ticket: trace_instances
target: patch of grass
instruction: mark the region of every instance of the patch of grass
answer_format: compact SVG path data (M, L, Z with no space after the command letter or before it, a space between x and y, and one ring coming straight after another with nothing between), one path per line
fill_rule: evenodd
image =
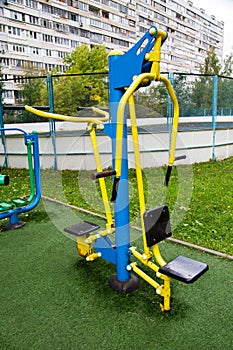
M170 211L174 237L196 244L233 255L233 245L232 241L233 231L232 225L233 219L233 193L232 188L233 176L233 157L222 161L201 163L193 165L174 167L169 185L166 189L163 185L166 168L143 169L143 177L146 203L147 209L153 208L159 205L168 204ZM61 171L41 170L42 194L67 203L99 213L104 214L104 209L100 194L98 182L91 180L91 171L75 171L67 170ZM30 193L28 171L24 169L3 169L1 173L7 173L10 177L10 186L0 186L1 200L7 200L11 198L24 196ZM138 194L135 170L130 168L129 174L130 208L131 222L135 225L140 225L140 215L138 199ZM108 193L110 198L112 188L111 179L106 180ZM46 217L46 213L41 214L41 219ZM25 215L34 215L33 212Z
M175 234L184 240L193 242L197 244L217 250L232 254L233 252L233 242L232 238L233 234L233 192L231 188L233 181L233 157L226 160L217 162L211 162L199 164L194 164L193 169L194 174L193 191L190 206L187 211L183 221L177 228Z

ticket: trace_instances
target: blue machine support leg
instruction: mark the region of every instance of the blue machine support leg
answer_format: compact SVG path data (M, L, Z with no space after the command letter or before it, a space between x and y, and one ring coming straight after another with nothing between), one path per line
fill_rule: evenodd
M126 293L137 289L139 285L139 281L135 276L131 276L130 272L126 269L129 262L130 230L129 207L128 173L128 163L127 140L127 128L126 115L124 122L123 143L122 166L122 172L119 184L117 198L114 206L116 251L116 275L111 278L110 285L114 290ZM117 111L120 100L124 92L124 89L115 89L113 83L114 79L112 79L111 72L115 72L113 67L115 60L119 57L119 53L109 56L109 75L110 97L110 107L113 130L112 144L113 162L113 170L115 165L116 132L117 118Z

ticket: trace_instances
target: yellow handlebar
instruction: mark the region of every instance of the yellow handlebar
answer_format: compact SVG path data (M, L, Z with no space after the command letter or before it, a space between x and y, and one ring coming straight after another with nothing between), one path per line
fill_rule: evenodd
M118 106L117 117L116 144L115 166L116 174L116 178L120 178L121 174L122 148L123 128L125 108L130 98L143 81L153 81L160 81L164 83L167 89L173 103L174 109L172 132L170 149L168 167L171 168L174 162L175 158L176 138L177 138L179 115L179 105L174 91L172 85L169 80L165 77L160 75L160 62L161 48L162 42L167 38L167 33L161 30L158 30L155 40L154 46L153 50L145 55L145 60L152 62L151 71L148 73L143 73L139 75L135 78L131 84L127 89L121 99ZM132 125L133 123L131 119Z
M94 107L92 107L92 111L97 113L101 115L103 115L103 117L96 118L90 117L81 117L69 116L58 114L51 113L39 110L30 106L26 105L25 106L25 110L34 114L45 118L49 118L66 121L77 122L83 122L101 124L104 122L109 120L109 113L98 108Z

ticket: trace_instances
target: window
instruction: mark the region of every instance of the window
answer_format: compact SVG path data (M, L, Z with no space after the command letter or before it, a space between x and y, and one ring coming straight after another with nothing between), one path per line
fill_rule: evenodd
M29 23L37 25L39 25L39 18L31 15L29 15Z
M36 47L30 47L30 51L32 54L39 55L41 54L41 49L40 49Z
M109 6L113 7L114 8L118 9L118 3L115 2L110 0L109 2Z
M101 28L102 27L102 23L99 21L94 19L90 19L90 25Z
M111 37L107 36L104 35L103 38L104 43L111 43Z
M46 42L51 42L52 44L53 40L53 37L52 36L47 34L43 34L42 36L42 40Z
M102 17L105 18L109 19L109 12L102 10Z
M135 17L135 10L130 9L129 7L128 9L128 15Z
M57 56L60 58L64 58L66 55L66 53L61 51L57 51ZM75 40L76 45L77 47L77 43ZM73 47L75 47L74 45Z
M91 15L99 16L100 14L100 10L99 9L92 6L89 6L89 11Z
M90 40L94 42L101 43L102 43L102 35L100 34L95 33L91 32L90 35Z
M135 27L135 21L131 20L129 20L129 25Z
M111 38L111 42L114 44L125 47L129 47L129 43L126 41L116 38Z
M11 90L3 90L3 98L13 98L13 91Z
M78 8L78 1L76 0L68 0L67 3L67 5L75 8Z
M119 8L120 12L127 14L128 13L127 8L126 6L119 4Z
M23 5L23 0L11 0L10 2L17 3L15 4Z
M6 30L6 29L5 25L1 24L0 25L0 32L5 32Z
M32 31L27 32L29 33L29 37L33 39L38 39L38 33L33 31Z
M106 30L111 32L112 30L112 26L110 24L106 23L103 22L102 24L102 28Z
M20 29L15 27L10 27L9 25L8 29L8 33L12 35L19 36L21 35L21 30Z
M13 45L12 47L13 51L18 52L22 52L20 53L25 52L25 47L21 45Z
M82 37L89 38L90 36L90 32L86 30L82 29L80 29L80 36Z
M10 11L10 18L15 20L19 20L22 21L22 14L20 12L14 11Z
M79 35L79 29L75 27L71 26L69 26L69 32L72 34Z
M0 53L2 53L2 54L6 52L8 49L8 43L4 42L1 42L0 47ZM1 59L2 61L2 56Z
M42 3L42 12L52 14L52 7L49 5Z
M79 20L79 16L77 14L71 13L70 12L69 17L70 20L78 22Z
M61 37L55 37L54 40L55 44L63 45L65 46L69 46L69 42L70 43L69 39L68 39Z
M78 42L74 40L71 40L71 46L72 48L76 48L78 46ZM64 58L66 54L64 52ZM60 56L59 55L59 57L60 57Z
M41 19L41 26L45 28L51 28L52 27L51 23L52 22L46 19Z
M52 54L52 51L50 49L46 49L46 56L50 56L51 58Z
M25 0L25 5L28 7L32 8L37 9L37 5L38 1L30 0Z
M88 4L80 1L78 1L78 7L79 9L84 11L88 11Z
M148 29L149 28L145 28L141 26L140 25L139 30L141 33L146 33Z
M2 66L9 66L10 64L9 58L3 58L2 56L1 61Z

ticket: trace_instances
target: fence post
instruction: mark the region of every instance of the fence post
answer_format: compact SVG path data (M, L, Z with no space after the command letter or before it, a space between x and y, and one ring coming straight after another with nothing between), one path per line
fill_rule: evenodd
M167 122L169 133L169 152L170 152L171 134L172 130L173 118L173 104L171 100L170 96L168 93L167 108ZM170 72L168 74L168 78L171 83L172 87L174 87L174 73Z
M56 142L56 127L55 120L51 118L49 121L49 125L52 142L54 155L53 166L53 170L57 170L57 161ZM50 113L54 113L54 92L53 87L52 76L50 75L51 76L47 76L47 87L49 102L50 109L49 110Z
M212 129L213 133L212 144L212 160L216 160L215 151L216 130L216 125L217 107L218 88L218 75L214 75L213 77L213 81L212 98Z
M6 144L5 131L3 130L1 130L1 139L3 147L4 153L4 158L3 162L2 167L8 167L8 162L7 155ZM3 90L1 85L0 88L0 128L4 128L4 120L3 113L4 115L3 108Z

